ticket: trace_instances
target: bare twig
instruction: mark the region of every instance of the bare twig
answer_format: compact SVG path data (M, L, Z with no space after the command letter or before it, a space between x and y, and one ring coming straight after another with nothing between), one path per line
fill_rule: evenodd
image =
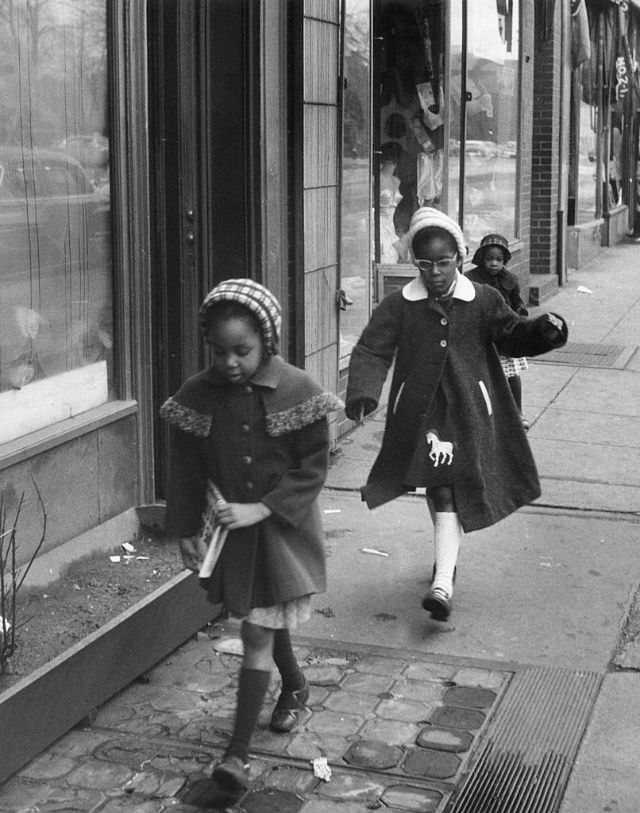
M7 512L4 497L0 497L0 674L5 674L9 660L16 650L16 632L27 622L17 620L17 594L42 547L46 537L47 515L41 493L36 483L32 478L33 485L38 499L38 503L43 518L41 535L26 564L18 568L17 563L17 530L25 499L24 491L19 500L11 526L7 527Z

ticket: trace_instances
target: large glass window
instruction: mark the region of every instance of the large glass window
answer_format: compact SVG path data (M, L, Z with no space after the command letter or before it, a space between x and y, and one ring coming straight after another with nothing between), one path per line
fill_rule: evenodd
M517 233L518 156L520 99L519 38L519 0L449 0L381 0L376 25L376 41L380 44L377 110L377 151L379 167L377 177L376 259L383 265L407 263L406 229L411 215L419 205L430 205L445 211L462 224L471 249L488 231L497 231L512 239Z
M344 56L343 139L341 219L341 285L345 293L344 308L340 315L340 369L347 367L351 350L369 317L371 297L371 201L370 134L371 130L370 107L370 15L369 0L345 0Z
M0 106L0 397L0 444L109 400L112 374L113 333L108 119L106 9L105 0L40 0L36 4L10 1L0 8Z
M445 7L443 0L429 0L422 2L385 0L380 3L376 26L376 40L379 45L376 149L377 161L376 193L377 197L376 252L379 262L386 265L408 262L406 231L412 214L419 205L443 206L443 176L446 115L444 77Z
M577 189L571 188L572 195L575 199L575 215L572 219L572 225L591 221L598 216L597 196L599 167L603 163L598 158L597 111L594 107L583 100L579 100L579 123L577 153Z
M462 222L471 250L487 232L500 232L508 238L516 237L516 214L519 102L519 0L480 0L463 4L460 0L452 0L450 19L450 117L448 214Z

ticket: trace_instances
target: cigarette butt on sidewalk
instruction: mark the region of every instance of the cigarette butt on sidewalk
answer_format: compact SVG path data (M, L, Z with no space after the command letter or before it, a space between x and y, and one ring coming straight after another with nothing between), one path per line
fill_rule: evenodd
M389 553L373 548L361 548L361 552L373 555L384 557L389 557Z

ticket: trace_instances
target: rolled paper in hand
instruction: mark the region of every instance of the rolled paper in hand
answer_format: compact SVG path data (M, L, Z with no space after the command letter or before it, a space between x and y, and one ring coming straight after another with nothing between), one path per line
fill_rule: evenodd
M215 529L206 554L199 571L199 578L209 578L214 570L215 565L224 545L229 530L218 524Z

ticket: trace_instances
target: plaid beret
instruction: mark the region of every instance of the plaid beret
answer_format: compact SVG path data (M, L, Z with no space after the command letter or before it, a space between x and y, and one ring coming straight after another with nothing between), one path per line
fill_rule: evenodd
M483 261L485 249L489 247L498 247L502 249L504 256L504 261L507 262L511 259L511 253L508 246L508 240L503 236L497 233L493 233L484 236L481 241L472 259L472 262L477 265L481 264Z
M253 280L246 278L224 280L214 287L203 300L199 313L201 331L206 332L206 314L214 304L221 302L230 302L239 304L247 308L257 319L260 325L263 343L266 352L273 355L277 353L281 326L281 306L275 296L266 288Z
M413 245L415 237L424 229L435 227L442 229L450 234L453 238L456 244L458 253L461 257L465 257L467 253L467 247L463 233L458 223L443 212L431 207L420 207L415 211L410 220L408 232L409 242L413 251Z

